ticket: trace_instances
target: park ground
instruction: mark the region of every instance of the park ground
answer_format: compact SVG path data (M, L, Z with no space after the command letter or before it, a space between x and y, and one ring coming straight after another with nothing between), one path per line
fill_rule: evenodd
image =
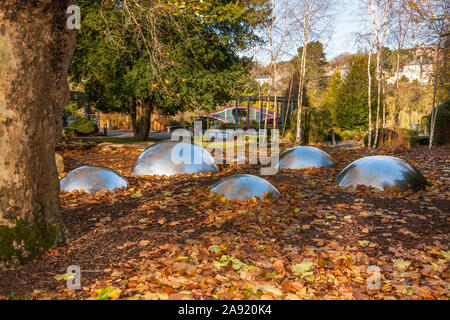
M53 299L449 299L449 265L450 253L448 245L450 201L449 177L450 151L449 147L439 147L430 152L425 146L394 152L368 151L361 147L335 149L323 146L335 160L337 166L319 169L284 170L275 175L264 177L277 187L282 197L243 202L228 202L209 193L209 188L216 182L229 175L240 173L260 174L258 165L223 165L219 174L166 177L132 177L129 172L137 157L150 143L134 143L131 139L107 138L108 142L78 141L63 147L65 173L82 165L91 164L111 167L126 177L130 183L129 189L116 193L100 192L93 194L61 193L62 214L72 237L68 245L47 251L42 258L16 269L0 268L0 298ZM350 162L370 154L388 154L403 158L420 170L431 184L425 191L400 193L393 190L377 191L365 188L343 189L335 185L334 178ZM81 290L67 290L65 274L69 265L81 266ZM380 273L380 288L369 288L367 282L377 277Z

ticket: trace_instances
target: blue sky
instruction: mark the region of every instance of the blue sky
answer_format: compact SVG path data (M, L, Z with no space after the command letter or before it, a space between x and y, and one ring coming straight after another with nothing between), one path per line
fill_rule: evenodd
M354 39L353 33L362 30L361 13L358 14L357 0L335 0L336 2L334 20L332 24L331 23L333 33L329 39L321 39L321 41L324 45L327 58L329 60L338 55L346 52L355 53L357 50ZM298 44L285 43L284 47L289 48L289 54L279 58L282 61L290 60L297 50ZM257 61L264 64L268 64L269 60L269 51L259 49L256 55Z
M340 0L337 9L337 14L336 12L333 34L326 49L327 59L329 60L338 55L345 52L355 53L357 48L354 43L354 38L353 33L361 30L361 23L356 13L357 12L357 8L355 4L356 1L352 1Z

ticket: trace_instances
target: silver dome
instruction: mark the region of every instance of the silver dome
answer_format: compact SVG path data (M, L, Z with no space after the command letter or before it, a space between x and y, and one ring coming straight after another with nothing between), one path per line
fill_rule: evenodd
M336 182L339 186L344 187L363 185L373 187L382 190L396 185L400 190L405 191L409 189L416 191L424 189L427 183L424 177L419 171L403 160L389 156L370 156L356 160L341 171L337 177Z
M255 197L263 198L262 192L263 193L267 194L272 193L274 197L279 197L280 195L279 191L270 183L266 180L256 176L247 174L238 174L226 178L220 181L213 186L209 191L222 195L227 199L231 201L235 199L240 200L249 200Z
M73 170L64 177L60 182L60 189L67 192L71 192L75 190L83 190L87 193L91 193L95 191L99 191L105 189L112 191L116 188L120 189L128 187L128 181L118 173L112 169L100 166L84 166Z
M313 167L318 168L326 166L334 166L334 162L332 158L325 152L317 148L308 146L298 146L285 151L280 155L280 159L278 164L279 168L284 169L304 169L309 167Z
M211 154L199 145L182 142L174 142L164 142L153 145L146 149L138 158L132 169L132 174L140 176L143 175L167 175L169 176L179 174L194 174L210 172L217 173L218 168Z

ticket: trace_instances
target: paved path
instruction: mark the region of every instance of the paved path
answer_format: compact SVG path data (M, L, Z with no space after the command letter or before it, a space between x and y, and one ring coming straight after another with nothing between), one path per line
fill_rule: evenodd
M133 137L133 131L127 130L108 130L107 132L107 136L109 137L120 138ZM164 132L154 132L149 134L149 139L152 140L164 140L171 139L171 137L170 133ZM99 135L95 137L104 137L103 135ZM99 134L103 133L103 130L100 130Z
M358 141L343 141L341 142L337 142L335 146L331 145L331 144L327 146L323 147L324 151L328 152L332 151L336 151L340 150L356 148L364 146L363 145L363 143Z

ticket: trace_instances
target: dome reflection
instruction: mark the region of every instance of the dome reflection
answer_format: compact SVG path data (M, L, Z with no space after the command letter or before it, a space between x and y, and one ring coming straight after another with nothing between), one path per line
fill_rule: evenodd
M285 151L280 156L279 164L279 168L284 169L304 169L310 167L320 168L326 166L334 166L334 162L332 158L325 152L317 148L308 146L298 146Z
M67 174L60 182L60 189L67 192L71 192L75 190L84 190L87 194L105 189L112 191L116 188L120 189L128 187L128 181L117 172L109 168L98 166L84 166L76 169Z
M410 189L417 191L425 188L427 182L421 173L411 165L401 159L389 156L370 156L356 160L341 171L337 177L336 182L339 186L344 187L363 185L377 188L381 190L394 186L398 187L401 191L406 191Z
M144 151L138 158L131 172L135 175L167 175L169 176L179 174L195 174L211 172L218 173L218 168L211 154L199 145L180 142L163 142L151 146Z
M255 197L259 197L260 199L264 199L262 193L267 194L271 193L275 197L279 197L280 195L279 191L269 182L266 180L256 176L247 174L238 174L226 178L220 181L213 186L210 191L224 196L227 200L249 200Z

